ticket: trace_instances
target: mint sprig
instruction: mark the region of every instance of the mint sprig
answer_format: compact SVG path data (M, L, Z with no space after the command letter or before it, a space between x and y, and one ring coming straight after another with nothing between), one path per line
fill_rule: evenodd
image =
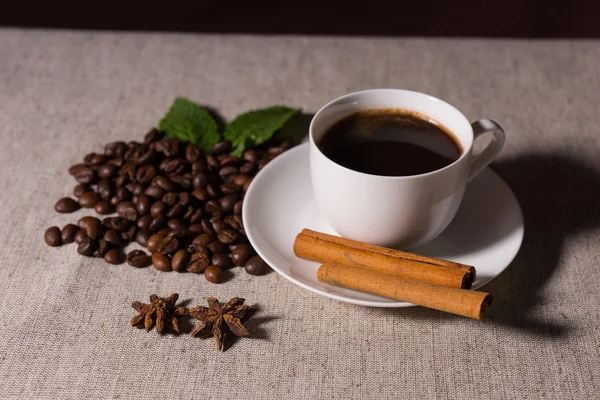
M166 137L176 137L183 141L192 143L199 147L205 152L209 152L212 146L222 140L222 136L218 129L217 123L209 112L195 103L185 98L176 98L173 103L170 109L159 123L159 130L166 132Z
M231 141L233 149L231 153L232 155L240 157L247 148L253 147L265 142L271 138L275 132L282 128L285 123L295 114L300 110L281 106L275 106L273 107L251 111L240 115L227 125L224 134L224 138Z

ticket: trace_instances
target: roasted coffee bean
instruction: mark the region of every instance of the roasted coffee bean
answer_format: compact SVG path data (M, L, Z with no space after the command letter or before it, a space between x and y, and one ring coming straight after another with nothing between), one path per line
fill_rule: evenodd
M75 233L74 240L76 244L80 244L83 240L85 238L87 238L87 234L86 234L85 230L82 229Z
M84 158L84 164L90 166L103 164L107 159L107 158L104 154L88 153Z
M138 166L150 165L157 160L157 153L153 150L147 145L143 145L137 152L135 157L135 161ZM139 182L139 177L138 180Z
M158 234L154 234L147 239L146 244L146 248L152 253L156 253L158 250L159 244L164 240L163 236Z
M94 252L97 248L98 246L97 242L88 237L84 237L81 241L78 246L77 251L80 255L87 256L92 256Z
M152 165L144 165L140 167L139 167L136 173L136 180L141 183L149 183L156 176L157 172L156 168Z
M178 203L179 198L178 197L178 193L172 192L168 192L170 193L166 193L162 198L162 201L171 207L177 203Z
M163 161L160 166L161 170L168 176L171 177L176 175L180 175L184 173L186 168L186 164L185 160L181 159L169 159ZM164 189L168 191L173 191L177 189L170 190Z
M193 206L187 206L186 210L182 217L180 218L183 220L188 220L193 216L196 211L195 207Z
M170 176L171 180L182 188L187 191L188 190L192 188L192 175L188 173L184 173L186 174L178 175L174 175Z
M105 147L105 154L109 157L118 157L123 156L127 149L127 145L124 142L120 141L115 141L117 142L112 142L107 144Z
M179 204L180 204L184 206L188 206L193 204L195 202L195 198L191 196L191 194L187 192L181 192L178 194Z
M116 187L122 187L128 183L129 181L129 177L126 175L120 175L122 176L118 176L114 181Z
M150 213L153 218L155 218L159 215L166 213L168 206L167 204L161 201L158 201L153 203L150 209Z
M217 219L213 221L211 221L214 232L218 234L220 232L227 228L227 227L226 223L222 220L221 219Z
M116 165L106 163L108 164L104 164L99 167L97 173L99 178L104 179L112 178L116 175L118 171L118 167Z
M111 197L110 201L111 205L116 206L119 202L119 200L117 196L112 196L114 197Z
M194 189L204 189L208 183L207 179L205 175L201 173L197 174L193 174L192 182Z
M226 244L218 240L213 240L213 241L209 243L206 247L209 249L212 254L223 253L227 251L228 247Z
M144 251L140 250L131 250L127 255L127 262L130 266L138 268L144 267L148 265L150 259L146 253Z
M206 254L198 252L191 255L190 259L188 263L187 271L198 274L203 272L210 264L210 258Z
M85 230L86 236L92 239L96 240L100 234L102 229L101 228L101 221L97 218L89 216L85 216L87 217L83 217L79 220L77 225L82 229Z
M44 240L47 245L52 246L59 246L62 244L61 231L57 226L52 226L45 231L44 236Z
M81 218L80 218L77 223L77 224L79 228L84 229L93 224L97 224L101 222L98 218L91 216L86 216Z
M206 280L212 283L219 283L223 281L223 276L224 274L222 269L218 266L214 265L209 265L204 271L204 275Z
M160 236L166 237L171 233L171 229L167 227L165 227L157 232L157 234L162 235Z
M206 159L201 160L197 161L192 164L192 174L197 174L204 173L208 171L208 167Z
M173 192L177 190L178 188L176 184L172 182L169 178L165 177L166 176L159 175L154 179L153 184L158 186L164 190L166 192Z
M104 257L104 256L111 248L110 244L103 239L99 239L97 242L98 245L96 249L91 256L96 257Z
M224 140L212 146L211 151L212 154L215 155L225 154L230 152L232 148L232 142L228 140Z
M60 213L70 213L75 211L79 209L80 205L76 201L71 198L67 197L63 197L55 203L54 207L55 211L59 212Z
M123 165L119 171L119 175L122 176L127 176L127 178L131 181L135 180L136 176L136 166L134 161L128 161Z
M248 162L247 162L243 164L239 169L240 174L248 175L252 175L256 171L256 167L255 164Z
M171 263L168 257L160 253L157 252L152 255L152 263L157 270L164 271L164 272L171 271Z
M121 236L124 241L133 241L135 237L137 232L137 228L136 225L132 224L128 230L121 233Z
M205 246L198 244L192 243L187 247L187 251L191 254L200 253L206 254L204 255L210 256L211 254L210 250Z
M231 194L225 196L220 199L219 200L219 204L222 211L222 212L227 213L232 212L236 203L239 199L239 196Z
M150 185L145 191L144 193L151 197L155 198L155 199L159 200L164 196L165 192L162 188L157 185Z
M250 185L253 179L254 178L249 178L244 184L242 187L243 192L245 193L248 189L248 188Z
M140 195L144 194L145 189L146 191L147 186L141 183L136 183L134 186L133 190L132 192L133 196L137 196L139 198Z
M190 143L186 146L185 156L186 154L186 159L190 164L195 162L202 158L203 154L201 150L196 146Z
M244 186L242 185L250 178L246 175L242 174L237 174L239 175L235 175L232 180L232 183L240 187Z
M164 239L158 242L157 251L165 255L171 254L172 253L176 251L179 246L179 241L175 238L169 237L165 237Z
M180 140L176 138L171 138L167 139L162 139L155 142L155 147L156 151L162 152L166 157L172 157L178 154L180 149Z
M230 229L225 229L217 234L217 238L223 243L228 244L233 242L237 239L238 235L234 230Z
M170 219L167 223L168 227L172 229L187 229L187 224L181 220L177 219Z
M247 273L253 275L262 275L268 272L269 268L267 264L258 256L252 256L246 263L244 268Z
M176 229L167 228L171 230L167 236L171 238L175 238L181 241L187 241L189 238L194 236L195 235L186 228L174 228Z
M227 155L219 157L219 164L221 168L226 167L236 167L242 163L244 162L239 158L233 156Z
M201 208L197 208L194 212L188 219L191 224L197 224L201 222L204 217L204 212Z
M158 216L153 219L148 228L151 232L157 232L162 229L164 228L168 221L168 218L163 214L159 214Z
M234 206L233 211L234 215L238 215L240 216L242 215L243 201L239 200L241 201L236 202L236 203Z
M85 193L80 196L78 201L80 206L84 208L94 208L94 207L101 199L100 195L98 193L91 191Z
M118 232L123 232L129 229L131 225L131 221L128 220L121 217L109 217L104 219L103 218L102 224L108 228L109 229L113 229Z
M211 234L207 233L202 233L197 236L193 239L192 243L197 244L204 246L206 246L215 239L215 236Z
M202 227L203 226L199 223L193 223L195 224L191 224L187 229L196 234L199 234L203 232Z
M144 137L144 143L147 144L160 140L162 137L162 135L158 129L154 128L153 127Z
M79 184L75 186L73 190L73 193L75 197L79 197L84 193L88 191L89 191L89 187L87 185L81 184Z
M149 230L145 229L139 229L136 235L135 240L140 246L146 247L147 242L149 238L152 234Z
M193 196L197 199L202 202L206 201L209 197L209 196L206 190L204 189L196 189L192 192L192 196Z
M137 213L135 205L132 201L124 201L117 204L116 210L119 216L125 219L132 221L136 221L138 217L138 213Z
M74 176L75 175L83 169L84 169L87 167L83 164L76 164L72 166L71 166L68 171L69 173L70 174Z
M201 222L201 225L204 232L207 233L213 234L214 233L211 222L207 219L203 219Z
M110 200L113 195L113 190L112 185L110 181L106 179L104 179L99 181L96 188L96 192L99 194L102 199L106 200Z
M105 215L110 214L114 212L114 208L110 203L110 202L106 200L102 200L102 201L97 202L94 207L96 213L100 214L101 215Z
M136 223L137 227L141 229L148 229L153 219L151 215L146 215L139 218L138 219Z
M119 187L116 192L116 196L119 200L119 202L131 200L132 196L132 195L131 191L130 191L124 187Z
M241 216L235 215L231 215L229 216L228 216L224 219L225 223L235 230L240 231L238 230L243 229L243 222Z
M259 159L259 157L256 151L252 149L248 149L250 150L246 150L243 154L243 159L251 163L257 163Z
M231 253L231 259L234 265L241 267L245 265L247 261L251 258L254 253L251 247L247 245L237 245L235 249Z
M181 272L185 270L187 268L190 258L190 254L185 250L179 250L173 255L171 263L172 269L177 272Z
M205 203L204 210L208 213L212 214L213 215L220 215L221 211L221 208L218 201L216 200L210 200Z
M76 234L80 229L79 227L73 224L68 224L64 226L60 232L61 239L63 244L73 243Z
M211 260L212 264L224 269L227 269L233 267L234 265L229 255L225 253L218 253L212 255Z
M206 157L209 170L213 171L213 172L218 170L220 168L220 164L216 157L214 155L210 154L206 156Z
M110 229L111 230L106 231L103 238L105 241L116 247L120 246L122 242L122 240L121 235L114 230Z
M85 167L77 171L75 175L74 176L77 181L78 182L82 184L90 184L95 182L96 178L95 173L91 168Z
M215 199L220 197L221 193L217 185L216 185L209 183L206 188L206 192L207 192L209 197Z
M122 259L120 251L117 249L111 249L106 252L106 254L104 254L104 258L105 262L109 263L114 265L122 263Z
M167 212L166 216L169 218L179 218L183 216L187 208L180 204L176 204L171 207L171 209Z
M270 156L275 157L279 155L285 151L285 149L281 147L277 146L272 147L268 148L267 152Z
M238 168L234 166L224 166L226 167L222 167L219 171L219 176L223 179L225 179L230 176L238 174Z
M136 210L141 217L150 213L151 206L153 205L153 199L149 196L145 194L140 194L136 202Z

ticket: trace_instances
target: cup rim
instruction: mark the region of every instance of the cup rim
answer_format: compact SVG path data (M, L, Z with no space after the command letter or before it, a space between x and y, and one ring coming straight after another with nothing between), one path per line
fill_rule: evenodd
M421 174L400 176L391 176L371 174L354 170L341 165L332 160L323 153L315 141L313 131L313 126L314 122L321 113L335 103L349 97L372 92L380 92L384 91L397 92L405 92L428 97L433 100L441 103L455 110L458 114L466 123L470 127L472 126L463 113L455 107L447 102L429 94L412 90L405 89L385 88L377 88L352 92L338 97L328 102L317 111L311 121L309 128L309 139L311 147L315 148L321 156L334 165L345 170L368 177L390 180L407 180L420 178L437 174L454 167L459 163L463 161L467 154L470 154L473 143L473 139L467 148L463 148L462 154L456 160L444 167L436 170Z

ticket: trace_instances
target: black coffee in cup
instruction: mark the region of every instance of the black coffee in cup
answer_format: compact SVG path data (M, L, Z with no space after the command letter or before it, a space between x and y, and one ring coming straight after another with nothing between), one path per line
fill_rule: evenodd
M431 172L447 166L457 160L463 151L453 133L442 125L418 113L406 110L390 108L388 109L371 109L359 111L339 121L328 129L318 144L321 151L334 162L352 170L369 174L388 176L409 176Z

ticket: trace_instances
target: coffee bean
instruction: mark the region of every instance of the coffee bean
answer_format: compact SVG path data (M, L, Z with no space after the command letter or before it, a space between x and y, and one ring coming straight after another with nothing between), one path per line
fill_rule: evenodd
M119 187L116 192L116 197L119 199L119 203L120 202L131 200L132 196L132 195L131 191L130 191L124 187Z
M230 165L231 166L226 166L221 168L219 171L219 176L223 179L225 179L230 176L238 174L238 168Z
M187 231L187 224L181 220L177 219L170 219L167 223L168 227L174 230L179 229L186 229Z
M197 188L199 189L195 189L192 193L192 197L193 196L198 200L202 202L206 201L209 197L208 193L205 189Z
M197 161L192 164L192 174L198 174L207 172L208 170L207 162L205 158L202 160Z
M115 184L117 188L122 187L124 187L129 181L129 177L126 175L119 175L114 181Z
M87 167L83 164L76 164L72 166L71 166L68 171L69 173L70 174L74 176L75 175L83 169L84 169Z
M189 163L193 163L201 159L204 155L202 151L196 146L190 143L186 146L185 155L186 155L186 159Z
M154 128L153 127L144 137L144 143L149 144L156 141L160 140L162 137L162 135L158 129Z
M111 178L116 175L118 171L118 167L116 165L112 164L105 164L100 166L97 172L99 178L106 179Z
M230 194L235 194L240 192L242 188L232 183L225 183L220 186L220 188L221 192L227 195Z
M207 219L203 219L201 222L201 224L202 228L205 233L213 234L214 232L212 228L212 223Z
M209 265L204 271L204 275L206 280L212 283L218 283L222 282L223 278L223 270L219 267L215 265Z
M238 235L234 230L229 229L225 229L217 234L217 238L223 243L227 244L231 243L237 239Z
M164 272L171 271L171 263L168 257L160 253L157 252L152 255L152 263L157 270L164 271Z
M215 199L220 197L221 193L217 185L211 183L207 185L206 190L207 193L209 197Z
M237 245L235 249L231 253L231 259L234 265L241 267L245 265L246 263L254 253L251 247L246 245Z
M92 216L87 216L80 218L77 223L78 228L84 229L93 224L98 224L102 222L97 218Z
M204 189L206 186L208 182L206 177L204 174L200 173L201 174L194 174L192 180L192 184L195 190L196 189Z
M144 215L137 220L136 225L141 229L148 229L153 219L154 218L150 215Z
M186 210L186 207L180 204L176 204L171 207L171 209L167 212L166 216L169 218L179 218L183 216Z
M218 254L213 254L211 260L212 264L217 266L221 268L227 269L233 267L234 265L231 259L228 254L224 253L216 253Z
M116 211L120 217L132 221L136 221L138 217L138 213L137 213L135 205L132 201L123 201L117 204Z
M96 257L104 257L104 256L111 248L110 244L103 239L99 239L97 242L98 245L96 249L91 256Z
M59 246L62 244L61 231L57 226L52 226L45 231L44 236L44 240L47 245L52 246Z
M268 272L269 268L267 264L258 256L252 256L246 263L244 268L247 273L253 275L262 275Z
M55 203L54 207L55 211L59 212L60 213L70 213L75 211L79 209L79 205L76 201L71 198L67 197L63 197Z
M178 154L180 149L180 140L176 138L171 138L167 139L162 139L155 142L155 147L156 151L162 152L166 157L172 157Z
M107 158L104 154L88 153L84 158L84 164L90 166L95 166L99 165L103 163L107 160Z
M243 229L243 222L241 216L235 215L231 215L229 216L228 216L224 219L225 223L235 230L240 231L238 230Z
M99 194L102 199L106 200L110 200L113 195L113 190L111 182L108 180L104 179L99 181L96 188L96 192Z
M84 237L81 241L78 246L77 251L80 255L87 256L92 256L94 252L97 248L98 246L97 242L88 237Z
M88 191L89 191L89 187L87 185L81 184L79 184L75 186L73 190L73 193L75 197L79 197L84 193Z
M279 155L285 151L285 149L281 147L277 146L273 146L275 147L270 147L267 151L268 154L274 157L278 156Z
M149 238L152 234L149 230L145 229L139 229L136 235L135 241L141 246L145 247Z
M112 250L108 250L104 255L104 258L105 262L109 263L114 265L122 263L122 259L120 251L117 249L110 249Z
M140 195L144 194L145 190L146 190L147 186L139 182L135 184L135 185L132 192L133 196L137 196L139 198Z
M243 154L243 159L251 163L255 163L258 162L259 158L259 157L256 151L252 149L248 149L250 150L246 150Z
M254 178L249 178L244 184L242 187L243 192L245 193L248 189L248 188L250 185L253 179Z
M243 201L239 200L241 201L236 202L233 209L233 213L236 215L237 215L241 216L242 214Z
M211 234L207 233L202 233L197 236L193 239L192 243L197 244L204 246L206 246L211 242L215 240L215 236Z
M190 258L190 254L185 250L178 250L173 256L171 264L173 270L177 272L181 272L187 268Z
M206 254L204 255L210 256L211 254L210 250L205 246L198 244L192 243L187 247L187 251L191 254L200 253Z
M116 247L117 247L121 245L122 241L121 235L114 230L110 229L105 232L103 239L107 242Z
M157 154L151 147L147 145L143 145L136 154L135 161L138 166L150 165L157 160Z
M122 232L121 235L122 239L125 241L133 241L135 237L137 232L137 228L136 225L132 224L127 231Z
M192 233L199 234L203 232L202 227L202 225L198 223L194 223L196 224L191 224L188 228Z
M191 255L190 259L188 263L187 271L199 274L203 272L210 264L210 259L206 254L198 252Z
M200 208L199 208L194 211L194 212L188 219L191 225L192 224L199 224L202 220L204 217L204 211Z
M111 197L110 201L111 205L116 206L119 202L119 200L117 196L112 196L114 197Z
M168 206L167 204L161 201L158 201L153 203L150 209L150 213L153 218L156 218L158 215L166 213Z
M163 235L155 234L148 238L146 244L146 248L152 253L156 253L158 250L158 246L164 239Z
M166 192L173 192L177 190L178 188L176 184L172 182L169 178L168 178L164 176L160 175L155 177L153 183L161 188Z
M223 197L219 200L219 204L221 209L223 213L228 213L232 211L236 203L239 199L239 196L231 194L230 194Z
M96 178L95 173L91 168L85 167L80 169L76 172L74 176L77 181L78 182L82 184L90 184L95 182Z
M226 252L228 248L227 245L222 242L218 240L213 240L207 245L206 246L210 251L213 254Z
M194 214L196 210L195 207L190 205L191 206L187 206L186 210L182 217L180 218L183 220L189 220Z
M188 173L184 173L186 174L178 175L170 175L171 180L185 190L188 190L192 188L192 175Z
M94 208L96 213L100 214L101 215L105 215L110 214L114 212L114 208L110 203L110 202L106 200L102 200L102 201L97 202Z
M64 226L60 232L61 239L63 244L73 243L76 233L80 230L78 229L80 228L73 224L68 224Z
M218 157L219 159L219 164L221 168L225 167L236 166L244 162L242 160L234 156L228 155L222 155Z
M140 196L139 194L136 204L136 210L140 216L143 216L149 213L150 213L151 206L153 205L153 199L149 196L145 194L141 194Z
M171 207L177 203L178 203L178 193L174 192L168 192L170 193L166 193L162 198L162 201Z
M179 241L175 238L169 237L164 237L164 239L158 242L157 249L157 251L165 255L171 254L172 253L176 251L179 245Z
M211 151L212 155L218 155L228 153L231 151L232 146L232 142L227 140L224 140L212 146Z
M232 183L240 187L244 186L242 185L250 178L246 175L242 174L237 174L239 175L235 175L232 180Z
M212 226L215 233L218 233L227 228L227 226L224 221L219 218L213 221L211 221Z
M163 197L166 192L160 187L157 185L150 185L145 191L144 193L151 197L155 198L155 199L159 200Z
M166 159L162 161L159 167L165 174L171 178L184 173L186 168L186 162L182 159L175 158L177 159ZM174 188L170 190L164 189L171 192L178 189ZM176 182L171 181L174 183Z
M122 232L127 231L130 227L132 222L128 220L121 217L108 217L103 220L102 223L105 226L109 229L113 229L118 232Z
M84 208L94 208L94 207L101 199L100 195L98 193L91 191L90 191L83 194L79 197L79 205Z
M138 182L145 183L149 183L156 176L157 172L156 168L152 165L144 165L140 167L139 167L136 173L136 179Z
M153 219L148 228L151 232L157 232L165 227L166 223L168 222L168 218L163 214L159 215Z
M101 225L101 221L97 218L89 216L85 216L87 217L83 217L79 220L77 225L82 229L85 230L87 237L96 240L100 234L102 230Z
M87 238L87 234L86 234L85 230L82 229L75 233L74 239L75 243L79 244L84 240L82 239Z
M221 208L218 201L216 200L210 200L205 203L204 210L208 213L212 214L213 215L220 215L221 211Z
M255 164L250 162L247 162L243 164L239 169L240 174L243 174L247 176L250 175L254 174L256 170L256 168Z
M127 255L126 259L128 264L133 267L140 268L144 267L148 265L150 259L144 251L140 250L131 250Z

